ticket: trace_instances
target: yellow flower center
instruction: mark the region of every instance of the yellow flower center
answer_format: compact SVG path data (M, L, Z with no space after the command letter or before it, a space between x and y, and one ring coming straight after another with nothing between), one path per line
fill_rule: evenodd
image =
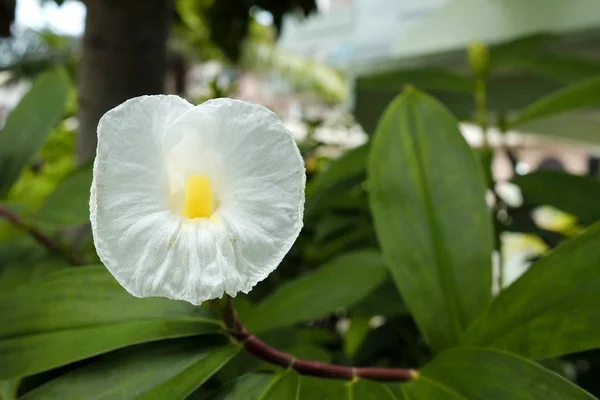
M184 216L191 219L196 218L207 218L211 216L215 208L215 203L210 181L206 175L201 175L197 174L189 177L185 186L185 194L183 212Z

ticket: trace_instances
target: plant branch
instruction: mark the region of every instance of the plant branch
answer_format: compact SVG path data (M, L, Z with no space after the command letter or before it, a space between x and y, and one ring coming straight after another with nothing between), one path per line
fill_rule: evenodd
M414 369L394 368L359 367L344 366L325 363L317 361L298 359L291 355L270 346L253 335L243 324L233 306L232 300L228 298L223 314L223 319L230 335L244 347L247 352L269 363L285 368L289 368L302 375L333 379L350 380L358 378L380 381L409 381L415 378L419 373Z
M26 223L17 215L1 204L0 205L0 217L2 217L15 226L25 231L50 252L60 255L63 258L70 264L74 266L82 265L84 263L68 251L60 244L43 233L34 227Z

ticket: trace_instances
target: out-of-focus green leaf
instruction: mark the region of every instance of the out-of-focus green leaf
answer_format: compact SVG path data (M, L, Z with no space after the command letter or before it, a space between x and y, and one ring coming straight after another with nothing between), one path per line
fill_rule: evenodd
M391 316L404 314L408 314L408 310L407 310L395 284L390 279L386 279L384 282L375 288L362 300L350 309L351 313L357 313L365 315L382 315Z
M366 337L370 330L370 316L356 315L351 318L349 326L344 335L344 350L347 356L353 359L360 346Z
M373 248L377 246L377 240L372 225L368 223L353 226L350 230L350 226L342 235L341 233L324 242L313 243L305 248L305 254L306 259L314 263L320 263L327 262L337 255L356 250L362 249Z
M523 276L501 293L467 331L463 343L499 348L534 359L544 359L561 355L600 347L600 315L597 308L600 303L600 271L597 264L600 259L600 222L588 229L585 233L563 243L548 255L533 264Z
M464 400L495 399L526 400L534 399L555 400L590 400L594 397L560 376L530 361L508 353L488 349L470 348L457 348L444 351L429 364L422 369L416 379L408 383L389 385L397 393L403 393L408 400Z
M576 216L582 224L588 225L600 220L600 181L590 177L571 175L563 172L555 171L541 170L525 175L515 176L512 181L520 187L525 199L529 202L540 205L549 205Z
M299 400L404 400L405 398L401 393L395 392L383 383L365 380L360 380L349 382L303 377L303 382L300 394Z
M193 339L175 340L133 347L108 354L90 364L61 376L26 394L20 398L24 400L67 399L160 399L183 399L215 373L239 351L239 347L232 345L218 347L202 344L203 340Z
M6 265L0 268L0 294L5 294L19 287L42 279L48 275L67 268L72 268L72 266L63 260L47 255L46 259L23 260L23 262Z
M422 68L420 69L408 69L390 72L365 78L361 83L366 89L383 89L388 90L394 87L398 92L406 85L410 84L426 90L435 90L470 93L473 91L474 81L468 77L462 76L446 70L429 68L429 69Z
M405 302L431 346L438 350L458 344L462 333L491 300L491 276L492 226L484 196L485 192L484 176L481 165L458 129L457 122L443 106L428 96L409 88L391 104L380 121L371 150L368 170L370 202L377 234L388 266Z
M311 196L320 191L322 191L343 180L360 174L365 172L367 159L370 148L370 141L360 146L349 150L338 159L331 161L326 168L315 175L315 176L307 186L307 196Z
M258 399L263 400L299 400L299 393L301 389L301 379L299 375L292 371L285 371L287 372L276 375Z
M358 382L349 384L349 389L350 393L349 400L403 400L408 398L404 397L401 393L395 392L386 385L378 382L363 380L359 380Z
M241 376L233 381L226 384L206 397L206 400L239 400L243 399L248 400L259 400L261 394L269 383L273 378L273 376L269 374L262 374L250 373Z
M84 223L89 221L89 201L93 164L89 163L79 168L62 181L57 187L46 199L39 210L33 218L38 221L60 225L75 225Z
M16 181L24 167L43 143L47 134L58 122L62 115L66 102L70 85L69 78L65 70L60 67L43 73L35 79L30 90L8 117L5 125L0 134L0 198L6 197L11 186Z
M159 298L138 299L128 294L102 266L64 270L50 275L43 279L0 296L0 380L30 375L78 360L133 344L162 339L205 334L221 330L220 321L207 309L193 306L187 303Z
M342 188L347 190L360 184L364 179L367 158L370 147L370 141L358 147L350 150L349 150L338 159L330 162L327 168L317 173L313 179L307 184L305 213L306 217L311 217L319 211L331 205ZM348 197L348 193L342 193L343 197Z
M207 398L210 400L299 400L299 396L301 381L300 376L291 370L274 375L260 374L246 374L232 382L219 389Z
M324 316L341 307L349 307L357 302L383 281L386 273L385 266L381 257L376 251L360 251L343 255L326 265L311 273L283 285L259 304L255 306L245 322L253 332L265 331Z
M514 127L532 120L550 116L576 109L597 106L600 102L600 78L596 77L570 85L555 92L535 102L521 111L511 122L509 126Z
M17 400L17 393L20 383L20 379L14 379L12 380L0 381L0 400Z

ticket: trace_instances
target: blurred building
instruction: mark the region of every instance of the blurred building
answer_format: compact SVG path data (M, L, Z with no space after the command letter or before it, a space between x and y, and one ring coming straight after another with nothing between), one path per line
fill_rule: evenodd
M424 70L448 70L464 76L470 75L464 50L471 41L482 41L490 45L502 46L512 41L527 40L531 42L557 38L554 50L562 54L600 59L597 49L600 42L600 2L587 0L346 0L323 0L318 2L321 12L305 21L291 15L285 19L279 45L286 50L308 56L344 71L351 81L352 93L347 104L367 132L372 132L384 108L406 83L412 83L431 93L443 102L457 115L468 118L474 109L471 92L456 92L428 77ZM588 169L589 159L600 145L600 115L595 109L584 112L570 113L526 124L522 131L533 134L522 136L510 144L525 168L536 169L541 161L550 157L560 160L568 171L584 174ZM490 112L502 111L510 113L561 87L566 82L506 67L502 72L491 76L489 84ZM482 141L479 130L464 128L465 136L475 146ZM499 157L497 175L506 176L506 161ZM526 58L529 52L526 48L512 56Z

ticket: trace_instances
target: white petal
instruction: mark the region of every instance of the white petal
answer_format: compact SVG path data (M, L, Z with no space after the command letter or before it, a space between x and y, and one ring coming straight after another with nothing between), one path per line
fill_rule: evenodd
M115 113L114 124L101 123L99 131L109 127L112 133L99 136L99 149L91 203L97 202L97 221L94 231L98 251L103 261L126 289L136 296L164 296L188 301L195 304L227 293L233 296L240 291L247 292L277 267L296 239L302 226L305 181L304 164L293 138L276 115L261 106L229 99L218 99L190 109L178 118L165 118L164 125L177 121L157 136L159 159L152 162L150 156L137 156L132 166L132 150L121 149L112 154L113 168L104 164L111 158L102 152L103 137L112 144L122 133L113 132L129 125L127 115ZM189 220L180 216L169 201L179 201L179 195L188 176L197 173L206 174L213 184L220 204L212 218ZM150 173L134 179L119 180L118 170L135 169L140 166ZM148 195L142 206L136 205L142 194ZM155 131L157 126L134 128ZM137 143L132 147L148 145Z
M147 247L146 239L154 235L161 235L163 230L171 227L167 224L152 225L160 217L167 222L173 220L168 204L169 196L166 169L163 162L165 142L168 128L179 117L194 106L176 96L144 96L129 100L106 113L100 121L98 128L98 144L90 200L90 217L96 250L103 263L127 290L137 296L144 296L143 291L131 283L137 279L136 274L146 273L138 265L141 260L141 254Z

